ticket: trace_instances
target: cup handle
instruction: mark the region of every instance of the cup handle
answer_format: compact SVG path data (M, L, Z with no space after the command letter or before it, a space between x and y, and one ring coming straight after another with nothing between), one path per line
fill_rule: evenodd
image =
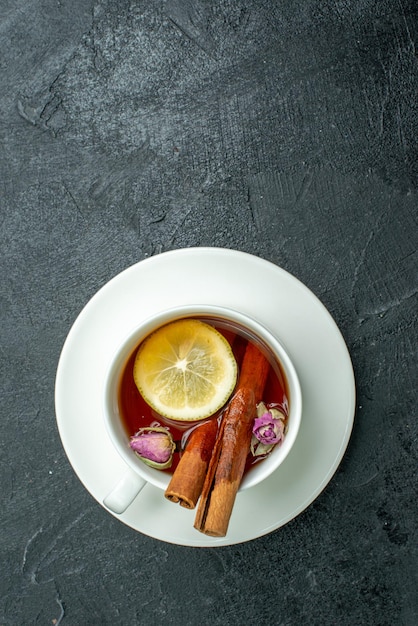
M115 513L120 514L124 512L147 483L148 482L141 477L130 470L124 474L120 480L111 491L104 499L103 502L105 506Z

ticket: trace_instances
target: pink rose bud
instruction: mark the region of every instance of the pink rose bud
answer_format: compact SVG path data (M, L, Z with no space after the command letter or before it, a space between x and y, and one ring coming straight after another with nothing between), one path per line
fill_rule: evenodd
M285 415L275 408L268 409L262 401L257 407L257 416L254 420L251 443L251 453L255 456L265 456L278 444L282 442L284 438L285 420Z
M284 431L284 424L281 418L275 420L270 411L269 411L254 420L253 433L260 442L264 444L274 444L278 443L282 440Z
M130 438L130 447L142 461L148 465L157 469L165 469L171 467L174 452L176 447L171 435L165 428L160 427L150 428L141 428L136 434Z

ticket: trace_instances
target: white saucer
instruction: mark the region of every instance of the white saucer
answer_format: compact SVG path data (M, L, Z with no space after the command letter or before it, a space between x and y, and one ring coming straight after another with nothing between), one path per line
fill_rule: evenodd
M226 538L205 537L192 527L195 513L170 503L156 487L147 485L128 509L116 517L137 531L160 540L182 545L208 547L237 544L264 535L284 525L304 510L321 492L333 476L347 447L353 423L355 404L355 385L351 361L341 333L327 310L310 290L290 274L271 263L246 253L220 248L190 248L165 253L142 261L122 272L103 287L87 304L72 327L64 345L57 370L55 398L58 427L64 448L75 471L86 488L100 504L111 489L125 473L125 465L110 443L103 422L101 405L104 380L109 361L119 344L138 322L166 308L188 304L215 304L233 308L254 317L277 335L287 349L299 374L303 397L302 423L296 443L280 468L260 485L238 494Z

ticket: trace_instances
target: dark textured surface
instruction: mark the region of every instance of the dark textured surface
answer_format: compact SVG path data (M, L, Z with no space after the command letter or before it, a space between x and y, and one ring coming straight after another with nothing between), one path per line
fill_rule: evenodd
M277 1L261 0L209 1L4 0L0 1L0 143L2 380L0 625L62 625L169 624L175 626L269 624L415 626L418 622L417 582L416 477L417 454L416 367L418 152L418 6L414 0ZM91 498L74 474L61 447L55 421L53 398L56 364L69 327L89 298L114 275L134 262L169 249L205 245L237 248L271 260L300 278L324 302L342 330L352 356L358 387L356 423L348 451L335 477L314 504L284 528L246 544L210 550L177 547L142 536L118 522Z

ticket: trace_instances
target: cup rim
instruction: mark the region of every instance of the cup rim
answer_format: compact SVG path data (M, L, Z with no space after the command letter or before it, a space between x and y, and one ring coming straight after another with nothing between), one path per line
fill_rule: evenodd
M117 388L123 367L135 347L154 331L165 324L184 318L203 317L218 318L238 324L257 338L269 348L282 367L287 381L290 399L289 406L289 429L281 446L276 446L267 459L251 468L244 476L239 488L240 492L256 485L273 473L283 462L289 453L297 437L301 421L302 411L302 395L299 377L291 359L282 341L264 325L251 316L231 308L214 305L194 304L167 308L149 317L131 329L120 344L109 361L104 380L104 392L102 396L102 411L106 429L111 443L124 461L134 472L156 487L165 490L171 478L170 474L146 465L130 449L128 436L120 420L116 422L114 415L118 413Z

